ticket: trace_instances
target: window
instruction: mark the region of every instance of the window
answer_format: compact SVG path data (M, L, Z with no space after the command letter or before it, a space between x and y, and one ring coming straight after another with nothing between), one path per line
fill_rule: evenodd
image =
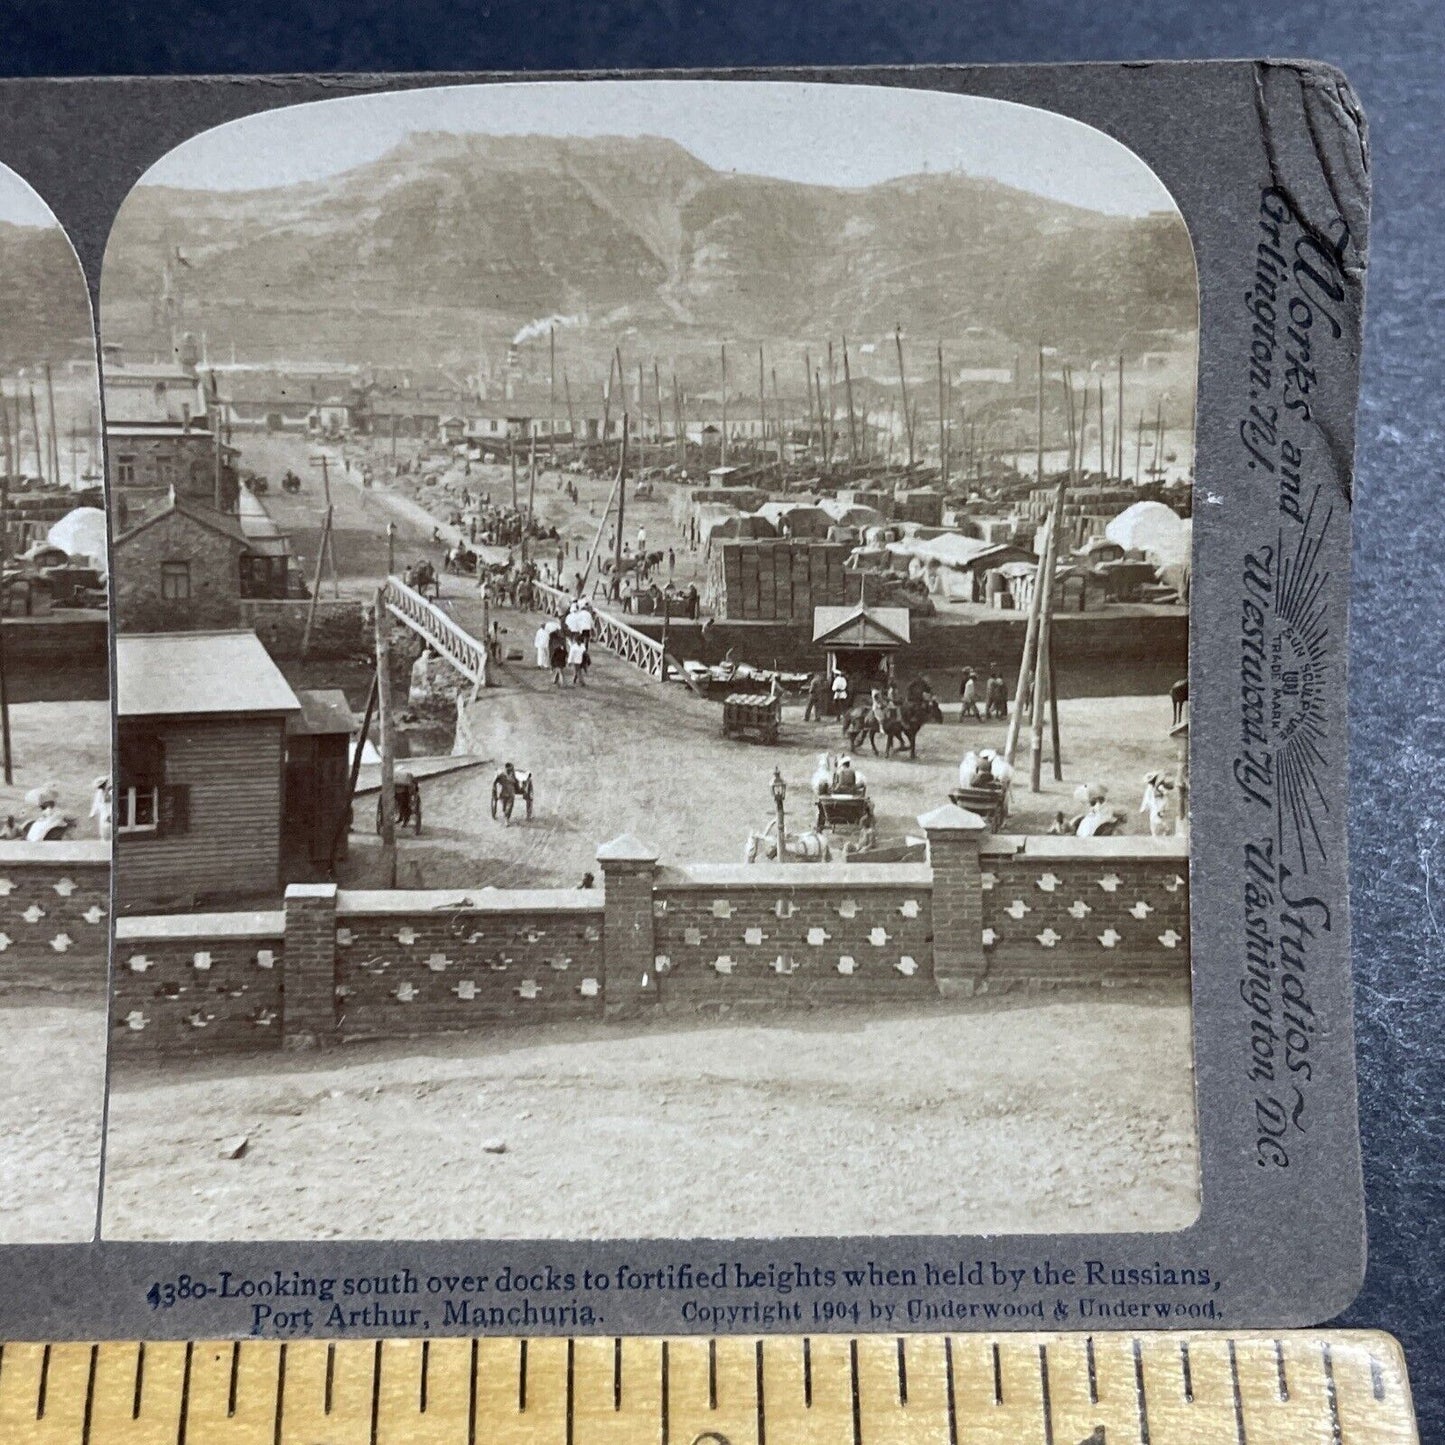
M190 563L185 561L168 561L161 564L161 592L163 600L174 601L189 601L192 595L191 590Z
M161 737L137 725L123 723L120 727L117 778L114 799L114 826L117 834L164 836L187 833L189 829L189 786L165 782L165 743Z
M116 458L117 485L133 485L135 481L135 467L136 457L132 454L120 455Z

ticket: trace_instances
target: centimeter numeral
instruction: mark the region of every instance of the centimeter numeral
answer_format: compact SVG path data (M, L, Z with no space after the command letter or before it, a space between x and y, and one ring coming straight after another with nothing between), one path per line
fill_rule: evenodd
M704 1339L481 1339L0 1345L0 1445L448 1445L1203 1445L1412 1445L1416 1437L1402 1357L1389 1337L1363 1332L1297 1332L1273 1335L838 1336Z

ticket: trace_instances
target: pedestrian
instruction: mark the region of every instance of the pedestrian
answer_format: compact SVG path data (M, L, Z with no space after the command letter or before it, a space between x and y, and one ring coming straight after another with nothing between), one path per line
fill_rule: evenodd
M848 701L849 688L848 679L843 672L839 671L834 673L831 685L831 692L834 717L841 717L846 713Z
M549 633L549 650L548 661L552 671L554 685L561 686L564 682L569 650L568 640L560 627Z
M646 530L645 525L640 524L637 533L637 552L639 556L644 555L646 544Z
M986 689L985 716L989 719L1007 719L1008 713L1007 685L999 672L996 663L990 662Z
M982 721L982 717L978 704L976 676L974 670L970 668L964 670L960 687L960 722L970 719Z
M586 647L584 642L577 636L573 636L569 641L567 647L567 663L572 669L572 683L574 687L585 685L583 672L587 662Z
M809 682L804 721L823 721L826 707L827 683L822 672L813 672Z
M1144 780L1144 791L1139 812L1148 814L1151 837L1157 839L1169 836L1172 829L1166 816L1169 803L1169 793L1173 784L1156 771L1148 774Z
M667 555L669 581L671 581L675 570L675 553L673 548L669 547Z
M534 635L534 647L537 669L542 670L547 669L550 649L550 628L549 623L544 621L537 629Z

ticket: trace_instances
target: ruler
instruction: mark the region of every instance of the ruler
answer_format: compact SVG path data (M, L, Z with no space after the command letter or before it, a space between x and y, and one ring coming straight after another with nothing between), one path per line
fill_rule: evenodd
M947 1335L684 1338L503 1338L410 1340L14 1343L0 1345L0 1445L1205 1445L1414 1445L1417 1439L1402 1352L1389 1336L1368 1332L1299 1331L1274 1334Z

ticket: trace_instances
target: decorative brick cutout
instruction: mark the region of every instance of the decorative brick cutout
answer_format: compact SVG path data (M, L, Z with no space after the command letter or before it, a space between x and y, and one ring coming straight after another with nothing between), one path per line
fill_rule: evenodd
M808 929L807 938L808 944L815 946L823 946L831 936L822 926L815 926Z
M100 923L106 917L105 910L96 904L92 904L81 916L86 923L93 925Z
M1182 935L1178 933L1171 927L1159 936L1159 941L1165 948L1174 949L1182 940Z
M1050 927L1046 927L1040 934L1036 935L1037 941L1046 948L1054 948L1061 940L1061 936Z
M525 979L515 991L520 998L526 1001L536 1000L540 994L540 988L536 981L531 979Z
M979 876L981 888L986 891L993 889L996 885L997 881L997 877L992 871L982 871Z
M869 942L875 946L880 947L885 946L889 940L889 936L886 930L882 926L877 926L870 930L869 937Z
M732 974L735 964L730 955L724 954L714 959L711 965L718 974L728 977Z
M1133 917L1143 921L1155 909L1143 899L1136 901L1128 910Z
M567 971L571 965L572 959L570 955L553 955L547 959L548 965L555 971Z
M711 912L714 917L723 920L730 919L735 911L732 903L724 899L715 899L711 905Z
M984 947L991 947L995 944L997 936L993 928L989 927L982 929L981 940Z
M32 924L38 923L42 919L47 916L46 911L37 904L33 903L20 915L27 921Z
M1053 893L1063 881L1051 872L1046 872L1036 880L1038 888L1047 893Z
M672 967L672 961L669 955L663 954L659 954L655 956L654 965L655 972L660 975L670 972Z
M198 971L209 971L212 966L212 955L207 951L198 951L193 956L192 965Z
M584 998L596 998L600 992L599 981L595 978L583 978L578 987L578 991Z
M156 966L156 961L142 954L137 954L130 957L127 961L128 968L135 973L144 974L147 969Z
M910 956L904 955L893 966L905 977L912 978L918 969L918 965L915 960Z
M765 936L761 927L750 927L745 929L744 938L745 944L752 946L762 945Z
M1163 884L1164 888L1171 894L1176 892L1184 886L1186 881L1182 876L1175 874Z
M1104 948L1113 948L1123 937L1112 927L1108 927L1102 934L1098 935L1098 940Z
M78 885L68 877L62 877L51 885L56 893L62 898L68 898L75 892Z
M1071 916L1077 920L1082 920L1089 915L1092 911L1091 907L1082 900L1075 900L1070 906L1068 910Z
M853 976L857 968L856 960L852 956L844 955L839 958L837 965L837 970L840 975L847 976Z
M66 953L73 945L73 941L68 934L63 931L50 940L50 947L57 953Z
M275 963L275 952L270 949L262 949L257 952L255 960L257 967L268 970L274 969Z
M1098 886L1106 892L1112 894L1117 890L1122 881L1117 875L1111 873L1102 876L1098 881Z
M696 927L686 927L684 930L684 943L689 946L700 946L702 943L702 933L700 929Z
M351 928L339 927L336 931L336 941L339 946L347 947L352 945L354 941L354 936Z
M1021 920L1028 913L1033 910L1021 899L1015 899L1003 910L1016 920Z
M419 994L419 990L409 982L404 982L391 992L401 1004L407 1004L413 1001Z
M842 919L850 920L856 917L858 912L858 906L856 900L849 898L841 901L837 907L838 914Z
M418 935L409 925L405 925L396 933L396 940L404 946L410 946L415 943Z
M773 911L779 919L786 920L792 917L797 911L797 906L791 899L781 898L776 901Z
M150 1021L140 1009L130 1011L126 1016L125 1021L127 1029L133 1032L143 1031Z
M431 972L443 973L452 961L442 952L434 952L426 959L426 966Z
M780 976L790 976L797 971L797 966L790 954L777 954L771 965L773 971Z
M899 912L903 918L911 920L920 917L920 906L918 900L909 898L899 906Z

